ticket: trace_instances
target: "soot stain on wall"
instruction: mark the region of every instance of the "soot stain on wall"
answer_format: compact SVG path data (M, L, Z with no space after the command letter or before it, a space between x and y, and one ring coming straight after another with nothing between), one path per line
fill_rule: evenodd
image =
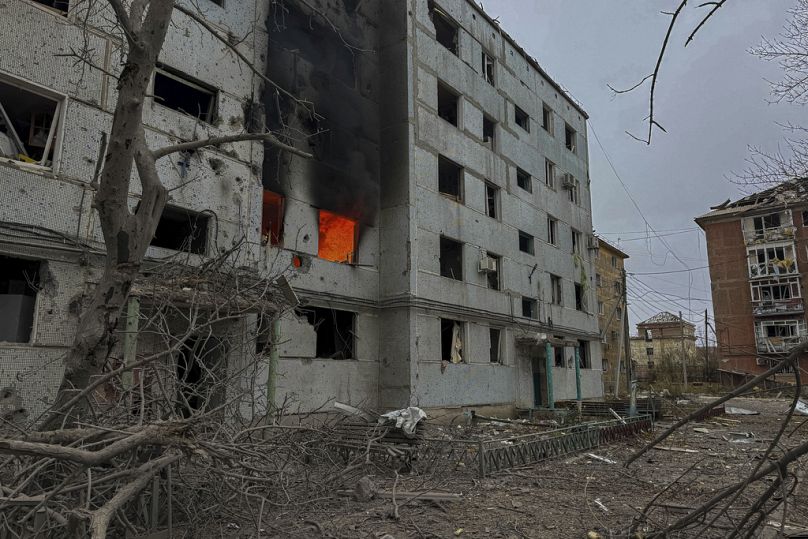
M339 34L319 15L291 0L273 2L267 24L269 32L268 77L300 99L311 102L316 114L268 86L264 95L268 128L275 132L284 133L286 141L314 155L314 159L305 159L282 152L268 145L265 154L263 183L265 188L308 202L314 206L354 218L366 224L373 224L379 207L380 150L379 145L379 68L377 54L379 2L358 3L354 0L319 0L313 3L338 29Z

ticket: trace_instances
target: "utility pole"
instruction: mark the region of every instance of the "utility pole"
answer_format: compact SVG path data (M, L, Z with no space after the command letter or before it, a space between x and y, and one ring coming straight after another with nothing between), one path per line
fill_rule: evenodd
M708 311L709 310L705 309L704 339L705 355L705 359L704 382L706 383L708 382L709 372L709 352L708 329Z
M633 370L631 358L630 336L629 332L628 317L627 289L626 286L626 272L624 268L622 271L622 296L624 308L623 317L623 333L625 354L626 370L626 382L627 394L630 395L632 386L633 376Z
M685 356L685 348L684 325L684 321L682 317L682 312L679 310L680 326L681 336L680 340L681 344L681 356L683 376L683 390L687 390L688 383L687 374L687 368Z

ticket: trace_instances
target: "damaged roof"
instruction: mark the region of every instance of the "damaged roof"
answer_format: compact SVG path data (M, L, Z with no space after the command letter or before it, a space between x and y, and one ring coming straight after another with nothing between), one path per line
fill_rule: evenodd
M645 325L666 324L672 323L679 324L683 323L694 328L696 326L674 314L666 311L663 311L642 322L636 324L639 326Z
M795 178L778 184L772 187L744 197L734 202L729 200L717 206L712 207L710 212L696 218L696 222L741 214L746 212L774 208L789 207L808 203L808 178Z

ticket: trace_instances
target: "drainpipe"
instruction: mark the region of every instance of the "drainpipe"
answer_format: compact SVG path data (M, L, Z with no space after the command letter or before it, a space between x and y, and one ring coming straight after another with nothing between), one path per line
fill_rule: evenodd
M280 328L280 317L276 315L272 322L270 352L268 356L267 396L267 414L272 413L275 409L277 369L279 356Z
M553 379L552 369L554 364L553 359L553 348L548 339L545 343L546 369L547 394L548 408L552 411L554 408Z

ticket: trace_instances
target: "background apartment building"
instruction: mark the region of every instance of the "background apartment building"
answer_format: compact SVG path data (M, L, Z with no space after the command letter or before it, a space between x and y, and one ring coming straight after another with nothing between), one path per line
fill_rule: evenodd
M670 365L681 364L683 357L690 364L696 359L696 346L695 325L670 312L661 312L637 324L637 335L631 337L631 349L632 359L637 366L639 379L646 379L653 374L654 368L665 364Z
M806 284L805 277L800 268L808 267L808 253L804 244L808 238L808 211L806 179L795 179L738 200L715 207L695 221L705 230L708 251L718 346L722 361L719 370L723 380L738 382L751 374L765 371L794 346L808 336L802 292Z
M183 250L203 258L243 241L243 263L264 277L285 273L303 302L281 320L275 396L308 411L335 399L377 407L401 407L410 403L434 409L486 405L509 410L576 396L576 372L584 398L602 395L600 352L596 312L585 112L493 21L469 0L314 3L278 2L250 5L201 0L199 10L212 26L236 37L239 50L283 89L264 83L204 30L178 12L168 34L145 118L148 140L155 145L262 128L265 123L316 157L307 161L248 141L160 160L161 174L172 195L148 255L154 264ZM109 129L114 104L117 42L102 13L84 13L84 3L18 0L5 9L0 39L0 98L22 140L1 140L0 187L4 193L0 299L12 322L3 322L0 350L0 384L17 391L33 413L54 395L62 373L61 361L72 340L80 301L94 284L102 239L92 206L92 179L103 131ZM86 38L103 70L77 70L63 51L82 49ZM248 318L216 330L267 339L254 319ZM233 345L222 359L232 363L253 352ZM267 391L265 371L251 381L257 392ZM138 342L141 354L157 343ZM88 29L73 23L88 18Z
M601 348L605 393L613 393L617 369L621 368L620 379L626 380L626 360L628 356L628 320L626 311L625 260L630 257L615 246L598 237L599 247L595 255L595 278L597 298L598 325L601 337Z

